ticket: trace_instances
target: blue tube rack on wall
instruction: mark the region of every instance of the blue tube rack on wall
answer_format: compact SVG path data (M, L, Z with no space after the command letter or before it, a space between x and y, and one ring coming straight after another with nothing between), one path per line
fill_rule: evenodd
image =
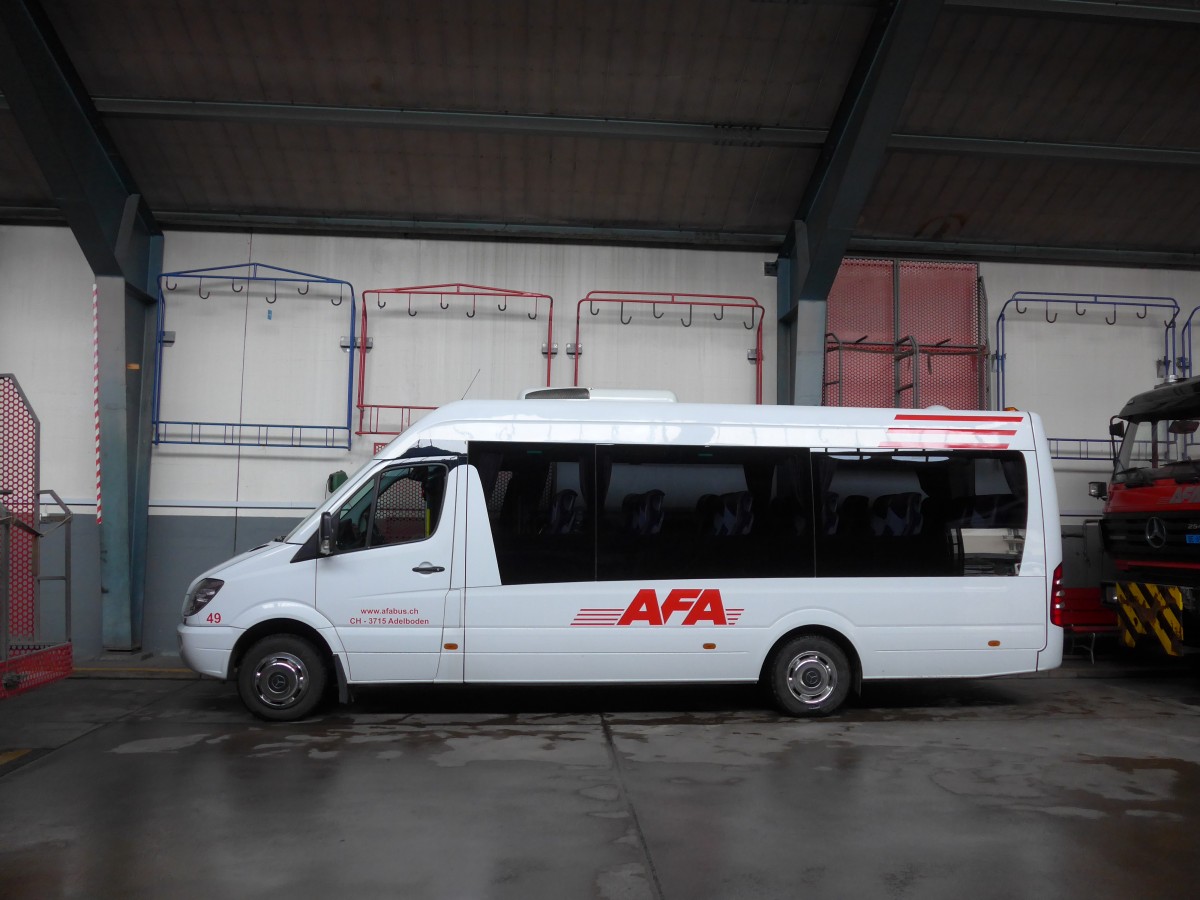
M352 437L352 419L356 332L356 298L353 286L347 281L254 262L169 272L159 276L156 339L156 366L153 397L153 444L189 444L309 449L350 449ZM249 303L253 286L268 285L262 298L268 306L268 319L272 317L274 304L281 299L330 302L335 308L347 302L349 345L341 344L346 356L344 407L338 410L337 421L316 423L254 422L240 421L243 398L239 398L237 421L199 421L163 417L164 347L170 344L167 329L167 296L186 296L193 292L200 302L208 300L216 288L232 294L246 293ZM243 392L254 386L242 385Z
M1166 369L1161 376L1168 377L1174 374L1177 319L1181 309L1173 297L1055 292L1017 291L1003 304L996 321L997 406L1002 409L1006 406L1005 366L1007 355L1005 328L1006 312L1011 305L1018 315L1025 315L1030 305L1042 304L1046 324L1054 324L1058 319L1059 312L1051 313L1051 307L1068 306L1076 317L1082 318L1090 309L1099 307L1104 314L1104 322L1109 325L1116 325L1119 310L1133 307L1135 319L1147 319L1150 309L1162 310L1163 344L1164 355L1162 361ZM1067 317L1066 322L1075 321Z
M1175 297L1028 291L1017 291L1003 304L996 321L996 344L997 408L1004 409L1007 403L1005 373L1007 350L1005 329L1006 313L1011 305L1018 316L1025 316L1031 306L1041 304L1043 316L1047 324L1057 323L1060 312L1074 313L1064 318L1064 324L1078 321L1087 315L1088 311L1097 308L1106 325L1117 325L1119 312L1132 308L1135 320L1146 320L1155 309L1163 328L1163 356L1158 362L1162 369L1160 377L1173 377L1185 358L1175 356L1177 321L1181 310ZM1114 448L1111 438L1050 438L1051 457L1055 459L1082 460L1108 460L1113 458Z

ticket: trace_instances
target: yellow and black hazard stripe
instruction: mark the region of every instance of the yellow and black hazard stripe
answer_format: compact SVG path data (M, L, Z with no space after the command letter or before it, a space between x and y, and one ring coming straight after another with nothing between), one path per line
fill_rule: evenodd
M1123 643L1130 648L1134 647L1139 639L1152 635L1158 640L1167 654L1174 656L1182 655L1183 629L1182 625L1183 591L1180 587L1137 582L1117 582L1116 591L1120 612L1118 619Z

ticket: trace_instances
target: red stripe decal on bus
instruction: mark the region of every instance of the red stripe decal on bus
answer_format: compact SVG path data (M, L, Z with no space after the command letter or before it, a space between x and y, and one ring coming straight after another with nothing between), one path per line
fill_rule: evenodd
M955 450L1010 450L1010 443L976 443L917 441L893 441L891 442L882 442L879 447L889 449L932 449Z
M996 435L1013 436L1017 434L1016 429L976 429L972 428L958 429L931 427L926 428L916 427L899 427L893 426L888 429L888 435L906 433L940 435Z
M927 415L919 414L896 414L895 421L923 421L946 422L984 422L1007 423L1018 423L1024 421L1024 416L963 416L931 414Z

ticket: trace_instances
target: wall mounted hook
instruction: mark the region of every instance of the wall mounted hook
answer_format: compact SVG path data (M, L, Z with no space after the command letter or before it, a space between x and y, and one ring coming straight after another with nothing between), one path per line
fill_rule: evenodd
M305 281L304 290L301 291L298 287L297 292L300 296L304 296L309 293L310 285Z
M689 313L687 321L684 321L681 316L681 323L685 327L691 327L694 310L693 306L689 304Z
M268 304L273 304L277 302L278 296L278 281L273 281L274 287L274 297L268 297L264 295L264 298Z
M198 284L198 296L202 299L207 300L211 295L211 290L208 294L203 292L203 277L200 277Z
M657 312L657 303L652 303L652 315L654 319L660 319L666 314Z
M629 325L632 320L632 313L627 320L624 314L624 305L623 301L620 305L620 310L619 317L622 325Z
M713 314L716 321L722 321L724 317L725 313L725 308L723 305L719 307L719 312Z

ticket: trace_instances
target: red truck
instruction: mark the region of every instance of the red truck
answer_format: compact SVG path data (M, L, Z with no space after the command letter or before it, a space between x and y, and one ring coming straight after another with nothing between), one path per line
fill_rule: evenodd
M1106 501L1100 526L1104 547L1115 573L1114 581L1102 585L1104 601L1116 609L1121 640L1127 647L1159 645L1168 655L1177 656L1200 646L1200 617L1197 613L1197 597L1200 593L1200 446L1195 435L1200 424L1200 377L1167 383L1131 398L1113 420L1109 429L1114 441L1119 440L1110 483L1091 482L1088 493Z

